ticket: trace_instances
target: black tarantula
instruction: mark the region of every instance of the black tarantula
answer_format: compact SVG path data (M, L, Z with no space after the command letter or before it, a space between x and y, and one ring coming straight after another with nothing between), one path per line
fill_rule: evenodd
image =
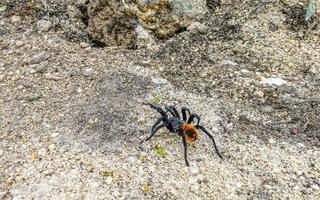
M152 138L159 129L166 127L169 131L177 134L182 137L184 148L184 156L187 167L189 164L187 157L187 143L191 143L195 141L199 138L200 134L200 130L204 132L212 140L214 148L218 156L222 159L222 157L217 148L215 141L213 137L203 126L199 125L200 121L200 117L195 114L191 114L190 110L186 107L182 107L181 111L182 115L182 119L177 110L174 106L166 106L164 111L162 108L149 103L144 102L145 105L149 105L151 108L156 110L161 116L151 128L151 134L140 142L140 146L143 142ZM191 125L191 124L196 118L197 122L195 126ZM187 114L188 113L189 117L187 120ZM168 114L173 115L169 117Z

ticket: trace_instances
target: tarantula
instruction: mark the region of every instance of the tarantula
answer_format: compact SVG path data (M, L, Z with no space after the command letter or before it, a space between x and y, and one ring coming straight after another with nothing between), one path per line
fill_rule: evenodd
M200 121L200 117L196 114L192 114L188 108L184 107L181 108L182 120L177 110L174 106L166 106L164 111L162 108L149 103L144 102L145 105L149 105L151 108L156 110L161 116L154 124L151 129L151 134L140 142L140 147L143 142L148 140L152 138L159 129L166 127L169 131L177 134L182 137L182 141L184 146L184 156L187 167L189 164L187 157L187 143L191 143L195 141L199 138L200 134L200 130L202 131L212 140L214 148L218 156L222 159L222 157L217 148L215 141L213 137L203 126L199 125ZM191 124L196 118L197 122L195 126L191 125ZM189 114L189 118L187 120L187 113ZM168 114L173 115L169 117Z

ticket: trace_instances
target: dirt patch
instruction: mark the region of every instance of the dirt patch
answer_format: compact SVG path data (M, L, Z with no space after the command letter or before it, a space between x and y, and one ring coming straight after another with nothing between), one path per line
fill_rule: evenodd
M121 71L105 74L97 83L94 95L89 102L81 106L83 108L80 112L75 111L79 117L75 117L79 119L76 123L79 133L83 133L82 138L85 143L91 147L102 149L106 146L109 152L113 150L119 151L119 147L123 146L123 142L133 143L137 139L137 135L139 135L143 132L144 128L137 125L136 123L141 115L141 112L135 108L142 107L142 103L146 97L146 95L150 89L155 86L149 81L151 80L122 70Z
M0 14L4 17L0 24L0 120L0 199L24 198L33 199L139 199L143 198L158 199L184 199L189 198L212 199L216 198L227 199L318 199L320 190L319 176L320 172L319 137L319 70L320 50L318 25L306 31L304 25L299 26L298 30L292 29L288 21L292 15L282 11L290 7L277 1L240 1L235 4L223 1L219 9L211 11L201 23L206 26L205 32L186 31L149 48L132 50L118 47L95 48L81 25L65 11L60 15L41 15L41 19L51 20L53 27L46 32L39 31L36 25L21 14L21 18L13 17L20 14L13 9ZM190 168L184 167L183 148L180 137L161 129L152 140L144 143L142 149L136 148L136 144L149 134L149 129L159 116L152 110L142 105L141 101L150 99L159 96L159 105L187 106L195 113L201 116L201 123L214 135L224 160L213 154L211 141L204 135L193 145L188 145ZM65 8L78 3L73 1L64 2L48 1L51 5ZM164 149L164 155L159 155L155 149L160 146ZM19 1L6 1L8 5Z

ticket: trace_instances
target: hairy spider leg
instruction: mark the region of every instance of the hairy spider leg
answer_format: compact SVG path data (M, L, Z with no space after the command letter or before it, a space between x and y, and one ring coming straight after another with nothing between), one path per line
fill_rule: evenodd
M150 135L144 139L140 142L139 146L141 146L144 141L148 141L150 139L154 136L156 132L162 128L167 126L167 123L163 122L160 126L159 124L161 124L159 123L163 121L163 117L162 117L158 119L156 123L152 126Z
M169 106L170 109L173 110L174 114L175 112L175 116L179 118L180 120L181 118L178 111L177 110L174 106Z
M197 119L197 127L199 125L200 121L200 117L199 116L195 114L191 114L191 115L188 120L187 123L190 124L192 123L194 119Z
M169 112L173 117L177 117L175 112L169 107L165 106L167 112Z
M212 141L216 152L221 159L222 159L222 157L220 153L219 152L217 147L213 136L202 126L198 125L197 127L196 125L196 128L200 128L205 134L209 136L209 137Z
M145 105L149 105L152 109L154 109L159 113L160 113L163 118L163 121L168 121L168 117L165 111L160 107L158 107L154 105L147 102L142 103Z
M187 166L189 167L189 163L187 157L187 144L185 136L182 132L181 134L184 148L184 155L185 161Z
M183 121L187 122L185 121L187 121L187 117L186 112L188 112L189 116L191 115L191 111L187 108L186 107L182 107L181 110L183 118Z

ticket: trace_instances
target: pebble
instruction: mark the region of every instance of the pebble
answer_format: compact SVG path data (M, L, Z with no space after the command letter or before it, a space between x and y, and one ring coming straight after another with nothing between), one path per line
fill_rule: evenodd
M15 44L17 47L21 47L24 43L23 41L19 40L15 42Z
M131 163L133 163L137 160L132 156L128 158L128 161Z
M264 92L260 90L257 90L252 94L257 97L262 98L264 97Z
M235 62L228 60L223 60L221 64L222 67L229 67L233 68L239 65Z
M268 144L274 144L272 145L276 144L276 140L271 138L271 140L270 138L268 142L270 143Z
M311 73L315 75L320 76L320 64L314 64L316 65L312 65L309 70Z
M111 185L113 180L114 179L110 176L109 175L106 179L106 183L109 185Z
M302 143L297 143L297 147L301 148L305 148L305 145Z
M21 21L21 17L17 15L13 15L11 18L11 22L14 23L20 23Z
M271 85L280 86L287 83L286 81L281 78L268 78L266 79L261 81L262 85L263 84Z
M302 172L301 170L296 172L298 176L301 176L303 174L303 170Z
M318 184L314 184L310 186L312 187L311 188L316 191L320 190L320 188Z
M93 69L91 68L83 68L81 71L83 76L88 77L92 75Z
M194 22L186 29L189 31L193 33L198 33L202 34L206 33L208 29L207 26L206 26L203 24L199 22Z
M43 51L44 52L41 52L33 56L28 62L28 63L33 64L37 64L39 63L47 60L51 57L49 53L48 55L48 53Z
M192 166L194 167L190 167L190 172L192 175L196 175L199 174L200 171L198 167L196 166Z
M37 30L42 31L40 32L45 32L49 31L52 26L52 25L51 21L45 20L39 20L37 23Z
M35 69L30 69L29 72L31 74L33 74L37 72Z
M41 63L37 65L36 70L38 73L44 73L46 70L49 64L50 63L46 60L47 61L41 62Z
M201 78L204 78L208 76L208 70L205 70L201 71L199 75L200 75Z
M81 42L80 45L81 48L86 48L90 46L89 44L85 42Z
M157 85L164 85L168 83L168 80L163 78L152 78L152 82L156 84Z
M5 76L4 74L0 74L0 82L2 82L4 80Z
M245 77L249 77L251 74L251 72L249 70L245 69L241 69L240 71L241 75Z
M55 75L48 73L46 75L45 73L45 78L49 80L53 80L57 81L58 80L62 80L62 78L56 75Z
M5 199L6 195L6 192L2 191L0 191L0 199Z
M300 190L300 187L297 185L293 187L293 190L296 191Z

